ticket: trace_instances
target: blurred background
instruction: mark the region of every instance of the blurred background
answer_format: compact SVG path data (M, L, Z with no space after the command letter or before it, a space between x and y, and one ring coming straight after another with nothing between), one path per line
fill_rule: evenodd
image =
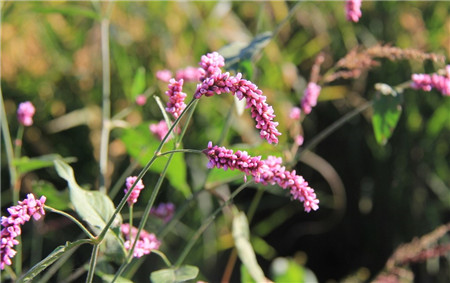
M257 196L260 200L250 223L253 245L266 276L270 277L270 266L276 257L291 258L314 273L320 282L333 282L348 279L363 282L374 278L383 267L395 248L450 221L450 99L434 91L429 93L408 89L403 94L403 111L395 131L386 145L379 145L374 138L370 108L350 120L312 149L313 155L303 155L301 162L288 156L294 142L289 133L292 122L289 118L290 108L299 104L317 54L323 52L325 60L321 67L322 75L352 49L384 44L450 56L450 4L446 2L366 1L362 6L363 16L357 24L345 21L344 1L328 2L226 2L167 2L153 1L149 2L114 2L110 7L110 47L112 116L134 103L133 85L138 73L144 76L146 88L166 102L167 83L156 80L157 70L168 69L175 73L178 69L198 65L201 55L218 50L231 43L251 41L257 34L277 30L276 34L252 60L246 74L263 92L274 109L283 134L278 145L267 145L260 140L248 110L239 116L234 109L232 96L201 98L184 140L184 148L204 149L209 141L217 142L231 108L230 128L222 144L261 154L283 156L315 189L321 202L320 210L306 214L298 201L291 201L283 191L273 187L248 188L233 201L236 207L247 212ZM72 164L79 184L90 189L98 189L98 168L101 122L102 88L101 33L99 15L106 12L108 3L100 2L2 2L1 83L11 135L15 137L18 125L15 112L19 103L29 99L36 107L35 123L24 132L23 156L33 157L53 153L77 158ZM364 72L357 79L337 80L323 86L318 105L301 123L306 145L321 131L358 106L374 97L374 84L380 82L394 86L410 80L412 73L431 73L445 67L445 62L379 59L380 65ZM229 216L225 213L216 219L186 259L186 263L199 266L201 280L219 282L233 252ZM111 134L108 183L113 186L125 168L138 156L130 157L130 128L146 142L157 144L156 140L144 134L149 125L164 118L152 97L143 107L134 107L125 118L126 127L114 129ZM74 225L56 215L47 215L45 222L24 228L24 262L30 267L60 244L75 238ZM185 155L174 167L183 174L170 174L156 202L172 201L178 208L185 202L185 191L193 192L203 188L207 160L203 156ZM191 234L220 203L211 194L203 194L189 207L189 211L164 239L162 249L174 262ZM22 178L21 193L46 191L50 186L59 193L52 201L68 211L66 184L51 167L26 173ZM416 282L448 282L450 278L448 256L412 266ZM52 278L56 283L67 277L89 259L90 249L81 247ZM151 255L140 261L141 267L132 278L137 282L146 281L150 272L164 267L159 257ZM223 171L210 173L206 185L226 194L234 190L243 180L223 184ZM2 154L1 187L2 216L11 202L6 157ZM144 191L136 208L143 210L158 176L155 171L143 177L149 189ZM240 280L240 269L237 263L230 278L233 283ZM183 89L191 98L197 84L191 82ZM146 228L156 232L163 224L155 223ZM298 5L286 22L280 25L294 5ZM37 255L28 253L34 247L40 247ZM114 199L116 205L122 196L121 190ZM41 242L26 242L31 235ZM332 176L331 181L323 177L328 171Z

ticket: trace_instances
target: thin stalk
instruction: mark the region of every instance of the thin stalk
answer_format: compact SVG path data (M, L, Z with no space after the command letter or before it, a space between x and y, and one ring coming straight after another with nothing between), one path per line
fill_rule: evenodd
M264 193L264 189L260 188L259 187L251 203L247 213L248 223L250 224L253 217L255 213L261 199Z
M94 244L91 256L88 272L86 280L86 283L91 283L93 280L95 268L97 261L98 254L100 243L96 243L98 244Z
M171 153L170 152L169 158L166 163L164 168L151 195L139 225L137 233L134 240L133 245L129 252L127 259L122 265L116 273L112 281L113 283L120 276L130 263L141 232L143 229L148 219L152 207L161 187L162 183L163 182L174 153L176 149ZM194 106L189 113L187 121L180 136L178 142L174 145L175 149L180 143L185 133L185 130L188 126L198 100L194 99L193 98L186 108L176 120L169 131L166 135L165 138L167 138L185 112L189 108L193 105ZM161 156L160 151L162 144L160 144L160 146L155 153L156 158L157 157ZM163 140L162 143L164 142L164 138Z
M204 153L200 150L190 149L174 149L176 150L172 150L164 152L158 154L158 157L171 154L178 153L197 153L199 154Z
M80 227L83 232L91 239L94 240L95 238L96 237L92 235L84 225L75 218L69 214L63 211L53 208L49 206L45 205L44 208L46 210L50 212L56 213L68 218L73 222L79 227Z
M129 223L130 227L133 227L133 205L129 206Z
M172 153L167 161L164 169L161 174L148 202L139 226L132 246L125 261L116 273L112 281L112 283L116 281L117 279L123 272L128 266L132 259L135 247L136 247L140 234L147 221L152 207L158 193L160 189L166 173L169 165L173 156Z
M11 190L14 190L15 183L17 178L17 172L15 166L13 165L14 157L14 153L10 133L5 110L3 97L2 90L0 84L0 101L1 129L2 131L6 154L8 164L8 168L10 177L10 186ZM1 24L0 26L0 32L1 30Z
M79 247L75 247L75 248L69 250L64 253L58 261L52 264L52 265L46 272L39 280L39 282L43 283L49 281L51 278L72 255L77 249Z
M373 104L373 101L369 101L361 105L352 111L343 116L332 124L326 128L312 139L305 147L301 148L297 154L299 156L305 151L310 150L327 137L342 126L344 124L355 116L362 112L368 108Z
M223 128L218 141L218 145L221 145L225 139L229 129L231 126L232 117L233 109L235 104L235 100L233 98L233 102L227 114L226 121L225 119L225 124Z
M172 265L170 261L166 256L165 254L158 250L153 250L152 253L154 253L161 257L161 258L168 267L171 267Z
M132 105L127 107L123 109L112 117L111 120L120 120L124 118L126 116L133 110L138 107L136 106L138 105L134 104ZM156 88L152 87L145 90L144 94L147 98L148 97L156 90L154 89Z
M21 155L22 142L23 138L24 129L24 125L20 124L18 128L18 130L15 142L15 154L14 154L16 159L19 159Z
M99 234L97 238L100 243L103 240L108 230L109 229L118 213L122 210L126 203L128 198L131 194L136 185L142 178L156 159L168 137L172 132L183 116L189 109L194 103L196 99L194 97L188 104L181 114L175 121L159 145L153 156L146 165L137 176L137 179L133 185L124 196L114 212L100 234Z
M101 45L102 67L102 125L100 147L100 159L99 164L100 170L99 191L105 193L106 193L106 181L107 167L109 143L110 129L111 102L110 99L110 61L109 38L109 18L104 17L101 22Z
M199 228L194 235L187 244L181 255L178 258L175 264L176 267L179 267L182 263L198 239L201 235L208 227L214 220L216 217L222 210L225 206L229 205L229 204L244 188L253 183L253 181L249 181L249 182L243 184L239 187L231 194L229 199L225 201L222 205L213 212Z

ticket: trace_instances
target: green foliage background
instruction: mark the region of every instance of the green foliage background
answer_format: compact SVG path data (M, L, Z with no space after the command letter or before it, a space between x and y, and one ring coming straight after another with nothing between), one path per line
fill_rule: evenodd
M377 144L373 132L369 110L351 120L312 150L337 171L345 187L344 206L336 210L333 206L336 196L322 176L310 166L300 162L294 166L317 192L322 205L319 211L306 214L300 204L270 188L264 194L250 224L252 242L267 277L270 263L277 256L293 257L313 271L320 281L338 280L363 270L367 279L376 275L396 246L450 221L450 147L450 99L435 92L428 93L407 89L404 94L403 111L391 139L384 146ZM102 80L99 20L95 7L101 10L105 2L68 2L5 2L2 8L2 88L12 136L17 127L15 113L18 103L29 99L36 107L35 124L25 130L23 154L32 157L55 153L65 157L75 157L77 161L72 164L78 183L85 188L96 189L98 185L98 156L101 119ZM345 21L344 2L307 2L301 3L294 15L279 31L252 63L250 79L261 88L275 111L282 135L278 146L262 145L247 110L241 117L232 111L231 127L223 145L247 144L250 150L281 156L294 143L287 133L290 107L299 104L316 56L322 51L326 54L322 69L326 70L358 44L366 47L380 43L450 56L450 5L445 2L363 2L363 16L358 24ZM116 113L133 103L137 91L135 76L145 76L145 84L165 101L166 84L156 80L155 73L162 69L176 70L197 64L202 55L234 42L247 42L260 33L274 30L296 2L153 2L115 2L112 6L110 26L112 114ZM318 105L303 123L306 144L322 130L364 101L375 97L374 84L380 82L395 85L408 81L413 73L433 72L445 66L441 63L404 60L394 62L382 59L381 64L355 80L340 80L324 87ZM152 121L164 119L154 100L150 98L144 107L134 109L126 118L130 129L115 129L112 134L108 177L112 186L126 166L140 154L126 145L126 139L156 148L156 139L139 133ZM221 216L198 243L185 262L200 267L201 278L214 282L220 280L230 253L232 243L229 219ZM204 149L209 141L217 142L234 99L224 96L201 99L184 140L184 148ZM48 215L44 223L24 228L24 251L39 247L38 253L24 253L25 266L30 267L57 246L76 238L74 225L56 215ZM207 158L186 154L173 168L157 202L171 201L180 207L188 191L197 191L205 174ZM162 249L170 257L175 258L189 237L218 204L218 200L208 195L189 206L189 212L165 239ZM39 169L22 176L21 193L36 192L54 187L59 192L56 196L66 203L67 186L53 169ZM434 273L424 263L413 268L419 279L448 280L448 256ZM86 261L90 252L82 247L55 275L55 281L65 278ZM138 283L148 279L148 273L163 266L157 257L149 256L139 262L143 265L134 278ZM2 209L11 204L6 163L2 153ZM234 204L246 212L258 190L249 188L237 197ZM53 122L69 113L76 113L67 129L58 130ZM137 205L143 208L151 193L149 184ZM212 172L207 185L227 175L223 172ZM145 176L144 183L154 184L158 176L156 171ZM194 83L184 89L190 97L195 89ZM234 189L239 180L223 187L225 191ZM147 230L162 229L161 223L156 223ZM232 279L239 278L239 268L235 268ZM113 201L119 202L121 190ZM184 176L177 179L177 169Z

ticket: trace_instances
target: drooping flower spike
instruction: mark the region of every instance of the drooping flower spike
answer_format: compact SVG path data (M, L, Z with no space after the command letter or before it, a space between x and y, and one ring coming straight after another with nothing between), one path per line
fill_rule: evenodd
M262 95L262 91L257 86L251 82L242 78L242 74L238 73L236 76L232 76L228 73L222 73L220 67L224 65L224 59L216 52L203 56L200 65L205 72L205 76L203 80L197 87L194 97L198 99L204 96L212 96L216 94L229 93L236 96L239 100L246 99L246 107L251 109L251 114L256 122L256 128L260 130L260 136L265 139L270 143L278 143L278 138L281 134L277 129L278 123L274 121L275 116L273 108L266 103L266 96Z
M21 226L27 222L33 217L35 220L39 220L44 214L45 216L44 206L46 199L45 195L36 200L33 194L28 194L26 199L18 202L18 204L7 209L10 215L10 217L2 216L1 220L1 224L3 227L0 233L0 269L3 270L6 265L12 265L11 259L15 256L16 252L13 248L20 243L15 238L21 234Z
M239 150L235 152L224 147L214 146L209 141L207 149L203 151L207 156L209 160L207 168L219 168L235 170L235 169L245 173L247 175L251 175L256 183L269 184L277 184L284 189L289 188L292 198L302 202L306 212L313 210L317 210L319 201L313 189L312 190L302 176L296 174L295 170L291 171L287 171L285 167L281 165L283 160L277 157L271 156L264 160L259 156L252 157L247 152Z

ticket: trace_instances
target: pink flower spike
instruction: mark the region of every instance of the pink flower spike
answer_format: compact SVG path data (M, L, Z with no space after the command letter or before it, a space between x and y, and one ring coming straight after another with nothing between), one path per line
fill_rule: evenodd
M225 61L223 56L222 56L217 52L213 52L202 56L199 64L201 68L199 80L202 81L211 76L216 75L221 73L221 67L225 66Z
M412 74L412 80L411 87L415 89L421 89L425 91L430 91L434 88L435 89L445 96L450 96L450 65L446 65L446 72L447 72L445 76L438 75L437 73L430 74Z
M144 189L144 184L143 186L142 180L139 180L127 200L129 206L131 206L135 203L136 203L139 196L141 190ZM137 180L137 176L131 176L126 179L126 189L124 189L124 193L126 194L136 181Z
M162 120L158 123L149 125L150 132L156 136L161 142L165 136L169 130L169 129L165 121L163 120ZM168 137L167 141L171 139L172 135Z
M133 256L137 258L141 257L144 255L148 254L153 250L158 250L160 246L160 242L153 233L150 233L144 230L141 230L139 237L137 241L136 246L133 252ZM132 247L138 231L137 227L132 227L128 224L121 224L121 232L124 236L125 241L124 245L125 249L129 251Z
M238 73L235 77L230 75L229 73L221 73L218 71L210 77L205 78L203 82L197 85L197 89L194 96L197 100L204 95L208 97L216 94L229 93L236 96L239 100L246 99L246 107L251 109L251 115L257 123L256 128L260 130L260 136L265 139L270 143L278 143L278 138L281 134L277 129L278 123L273 121L275 117L274 111L272 107L266 103L266 96L262 95L262 91L257 86L251 82L242 78L242 74Z
M346 17L348 21L357 22L358 22L362 15L361 8L361 4L362 0L346 0L346 4L345 8L346 12Z
M35 113L35 108L31 102L27 101L26 102L20 103L17 110L17 116L19 123L20 123L25 126L31 126L33 123L33 119L32 119Z
M209 159L208 168L214 168L214 167L241 171L247 175L251 175L256 183L269 184L277 184L284 189L289 188L292 198L302 202L306 212L313 210L317 210L319 201L314 191L302 177L296 174L295 170L289 172L282 164L282 158L271 156L264 160L260 156L252 157L246 152L229 150L224 147L212 146L212 142L208 142L208 148L203 151Z
M312 108L316 106L318 97L320 93L321 89L321 87L315 83L313 82L309 82L304 92L304 95L301 101L301 105L302 109L305 114L309 114L311 112Z
M161 81L165 82L169 82L169 81L172 77L172 72L169 70L161 70L156 72L156 78Z
M145 105L147 101L147 97L143 94L139 95L138 95L135 100L136 104L140 106L141 106Z
M289 118L295 120L299 120L301 115L301 109L298 107L292 107L291 112L290 110Z
M167 103L166 111L171 114L176 118L180 117L179 116L186 107L186 105L184 101L187 95L183 92L182 91L184 81L185 80L181 79L177 81L174 79L170 79L168 87L168 89L165 93L168 97L169 95L169 100Z
M11 216L7 217L3 216L1 219L1 224L3 227L0 233L0 269L3 270L6 265L12 265L11 259L15 256L16 252L13 248L20 243L15 238L21 234L21 226L33 218L38 221L44 214L45 216L44 206L46 199L45 195L36 200L33 194L28 194L26 199L18 202L18 205L9 207L7 210Z

